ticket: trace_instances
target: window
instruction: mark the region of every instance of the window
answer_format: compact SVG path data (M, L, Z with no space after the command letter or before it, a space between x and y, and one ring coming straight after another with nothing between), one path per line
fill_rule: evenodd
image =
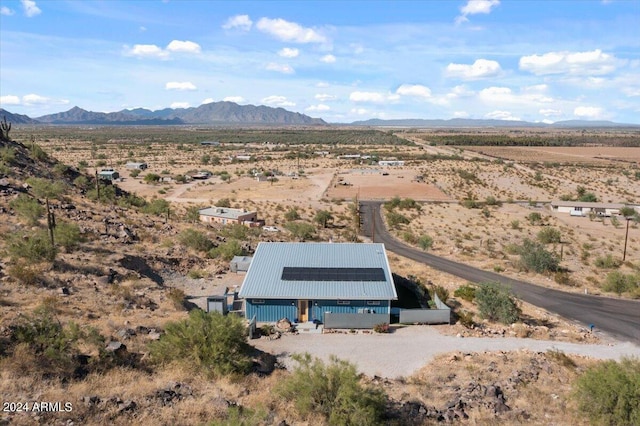
M348 300L338 300L337 303L337 305L350 305L350 301Z
M577 211L581 212L583 209L582 207L574 207L574 210Z
M369 306L378 306L382 303L378 300L373 300L375 301L368 301L365 303Z
M265 302L265 300L263 299L252 299L252 303L255 304L264 304Z

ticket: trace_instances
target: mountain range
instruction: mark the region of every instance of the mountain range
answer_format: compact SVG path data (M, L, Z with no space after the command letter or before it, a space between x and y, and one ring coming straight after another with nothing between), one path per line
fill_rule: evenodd
M231 102L222 101L204 104L197 107L172 109L168 108L154 111L142 108L128 109L109 113L88 111L76 106L67 111L34 118L25 115L15 114L0 108L0 116L15 124L78 125L235 125L287 125L324 126L329 125L324 120L279 108L265 106L241 105ZM456 118L448 120L436 119L393 119L389 120L375 119L339 124L344 125L375 127L459 128L496 127L508 128L521 127L562 128L611 128L615 127L640 128L638 124L624 124L606 121L568 120L548 124L523 121L484 119L471 119Z

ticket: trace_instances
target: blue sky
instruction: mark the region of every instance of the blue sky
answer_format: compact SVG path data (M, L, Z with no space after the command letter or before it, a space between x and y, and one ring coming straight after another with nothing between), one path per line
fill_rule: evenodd
M0 105L7 110L35 117L79 106L92 111L112 112L128 108L196 107L204 103L227 100L239 103L279 107L335 122L348 122L373 118L488 118L550 122L570 119L603 120L640 124L640 0L540 1L513 0L351 1L271 1L107 0L0 0Z

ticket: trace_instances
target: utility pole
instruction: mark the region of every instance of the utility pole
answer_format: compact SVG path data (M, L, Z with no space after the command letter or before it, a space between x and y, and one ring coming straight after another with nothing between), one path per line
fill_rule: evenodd
M97 197L98 203L100 200L100 191L99 182L98 171L96 167L95 174L95 179L96 185Z
M47 223L52 247L55 247L54 234L54 230L56 226L55 219L55 215L50 206L48 198L45 199L46 202L47 218Z
M625 217L626 221L626 228L625 239L623 255L623 263L626 259L627 243L628 239L629 221L632 219L629 217Z

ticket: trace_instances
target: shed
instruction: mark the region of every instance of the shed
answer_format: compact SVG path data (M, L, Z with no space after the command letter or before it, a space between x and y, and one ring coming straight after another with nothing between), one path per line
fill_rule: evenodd
M148 168L148 164L143 162L129 162L125 164L125 168L127 169L134 170L144 170Z
M227 301L225 296L211 296L207 298L207 312L218 312L224 315L228 314L228 306Z
M327 314L344 316L345 321L353 319L355 314L376 314L376 323L388 322L392 300L398 300L384 245L377 243L366 244L356 243L301 243L261 242L257 248L238 296L244 300L246 318L256 317L257 322L274 322L284 318L299 322L324 322Z
M112 169L103 169L105 170L101 170L98 174L98 177L103 180L110 181L114 181L118 179L120 177L118 172Z
M234 256L230 263L230 268L231 272L247 272L253 258L250 256Z

